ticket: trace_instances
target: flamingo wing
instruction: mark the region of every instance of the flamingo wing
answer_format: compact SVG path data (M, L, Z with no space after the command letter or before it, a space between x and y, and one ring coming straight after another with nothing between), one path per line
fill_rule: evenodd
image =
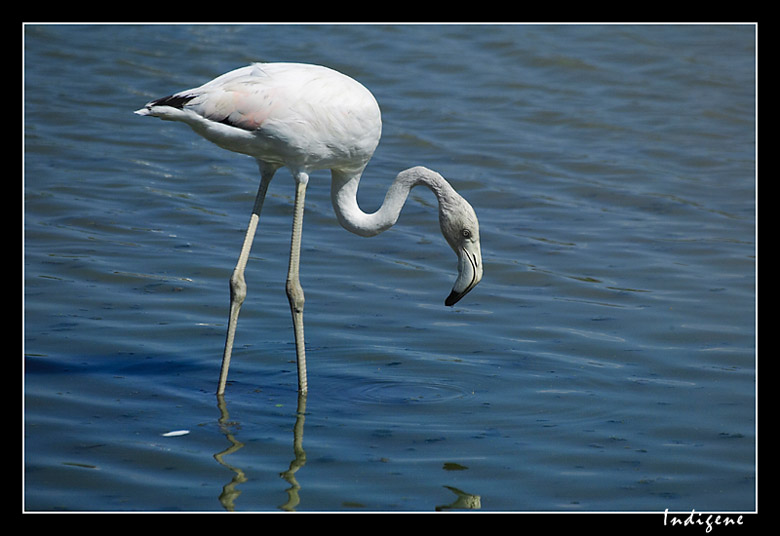
M168 106L181 110L191 111L203 118L213 122L225 124L248 131L253 131L261 127L279 105L281 100L271 77L257 63L227 73L199 87L182 91L175 94L152 101L147 105L148 109L158 106Z

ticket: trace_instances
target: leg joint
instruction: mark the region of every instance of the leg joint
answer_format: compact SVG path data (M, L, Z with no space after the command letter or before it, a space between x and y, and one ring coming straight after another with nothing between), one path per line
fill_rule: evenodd
M230 283L231 301L239 305L243 302L247 294L247 286L243 274L234 272L230 279Z
M298 281L291 280L287 280L286 287L286 291L290 305L294 312L302 313L305 300L303 289Z

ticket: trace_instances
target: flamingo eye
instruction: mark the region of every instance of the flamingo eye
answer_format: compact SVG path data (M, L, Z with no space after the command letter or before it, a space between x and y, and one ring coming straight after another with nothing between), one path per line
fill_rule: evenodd
M472 234L470 230L468 229L463 229L461 232L463 238L467 239L471 238Z

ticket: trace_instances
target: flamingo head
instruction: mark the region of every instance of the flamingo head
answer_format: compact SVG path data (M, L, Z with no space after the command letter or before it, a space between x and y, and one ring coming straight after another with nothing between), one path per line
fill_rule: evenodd
M439 219L442 233L448 243L458 256L458 275L451 292L445 301L445 305L450 306L454 305L479 283L483 274L483 268L480 243L479 224L476 214L470 205L460 194L455 193L446 203L440 203Z

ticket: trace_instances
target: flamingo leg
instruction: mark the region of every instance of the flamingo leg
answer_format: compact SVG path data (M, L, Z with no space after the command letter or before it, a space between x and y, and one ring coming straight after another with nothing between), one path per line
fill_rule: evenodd
M261 180L255 200L249 223L237 263L230 279L230 307L227 331L217 395L224 394L232 352L239 312L247 293L247 287L245 281L244 274L252 244L258 224L260 214L269 184L277 168L260 163Z
M286 286L286 290L292 315L296 347L296 357L298 373L298 392L304 395L307 391L307 378L303 321L304 293L299 280L300 254L305 194L308 181L308 176L305 172L295 173L296 185L292 233L289 264Z

